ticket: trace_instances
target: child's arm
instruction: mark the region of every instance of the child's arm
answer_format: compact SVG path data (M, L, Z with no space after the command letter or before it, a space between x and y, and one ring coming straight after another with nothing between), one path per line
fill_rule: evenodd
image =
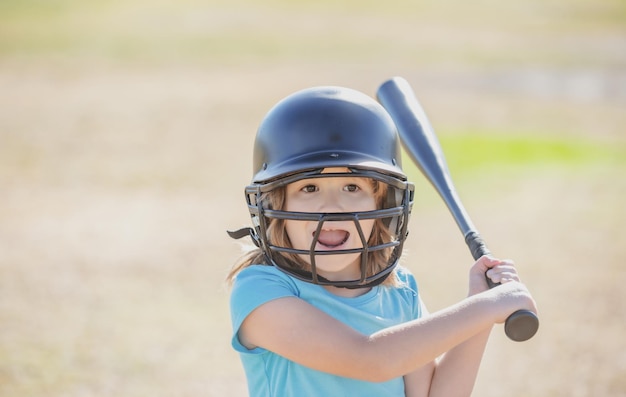
M408 382L417 379L405 376L406 392L406 397L431 396L444 396L448 397L457 396L469 396L472 391L486 344L492 327L489 327L475 336L460 344L444 354L438 361L434 370L426 392L423 385ZM512 262L496 260L492 258L485 257L479 259L470 270L470 296L484 291L489 288L484 281L484 276L487 271L494 281L504 283L512 281L520 281Z
M489 328L448 351L444 355L439 362L431 383L430 397L452 397L461 396L465 397L471 395L484 351L489 335L491 329Z
M533 301L525 287L521 283L512 282L470 297L452 306L423 318L388 328L371 335L364 335L303 301L297 298L281 298L265 303L250 313L241 326L238 335L242 344L249 348L259 346L306 366L341 376L373 381L384 381L407 374L433 361L446 351L491 327L494 322L503 322L509 314L519 309L535 310Z
M448 397L457 396L469 396L472 392L482 356L489 334L490 330L486 330L446 352L441 359L432 362L419 369L404 376L405 390L405 397L411 397L444 396ZM459 361L456 357L461 358Z
M408 374L404 375L405 395L407 397L424 397L429 396L430 388L433 376L436 366L436 361L434 361Z

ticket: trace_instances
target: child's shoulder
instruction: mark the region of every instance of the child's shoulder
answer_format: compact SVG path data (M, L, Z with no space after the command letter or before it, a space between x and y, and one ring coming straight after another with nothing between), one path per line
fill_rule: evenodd
M287 296L298 296L298 287L289 276L274 266L266 265L250 265L241 270L236 276L234 280L231 292L231 305L235 306L239 305L245 307L251 306L254 307L259 304L269 300Z
M396 277L401 288L407 288L417 292L417 282L412 272L407 268L403 266L399 265L395 268Z
M398 265L395 270L396 274L396 275L400 281L406 281L415 280L415 278L412 272L407 268L401 265Z
M235 276L233 284L233 289L252 288L259 290L274 288L284 289L296 292L302 288L300 281L294 278L275 266L262 264L253 264L244 268Z
M289 279L289 276L275 266L271 265L259 264L253 264L246 267L239 271L235 278L235 282L250 279L265 279L270 280Z

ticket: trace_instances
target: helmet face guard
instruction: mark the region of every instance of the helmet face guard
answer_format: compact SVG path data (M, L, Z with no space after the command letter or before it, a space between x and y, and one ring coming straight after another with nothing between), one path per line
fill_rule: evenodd
M252 184L246 188L246 199L254 227L250 232L255 242L264 252L269 262L289 274L301 280L317 284L348 288L362 288L380 284L389 276L398 263L407 234L408 221L413 201L413 185L372 171L362 171L354 169L347 173L322 173L322 169L302 173L265 185ZM384 208L365 212L318 213L293 212L270 208L263 198L267 192L290 183L303 179L337 177L339 176L368 177L387 184L387 197ZM285 243L281 245L270 237L270 223L288 220L293 221L312 221L318 223L310 246L308 250L294 248ZM361 247L341 250L315 250L325 222L350 221L354 223L361 242ZM316 264L318 256L356 254L360 254L360 279L351 280L331 281L318 274ZM388 240L371 245L361 225L361 220L380 220L390 235ZM372 253L387 250L387 265L372 275L368 269L368 262ZM309 270L296 265L294 260L286 261L284 256L286 254L308 257Z
M380 284L390 275L398 263L407 234L408 219L412 208L414 187L407 181L400 162L400 145L396 127L384 108L371 98L357 91L338 87L318 87L295 93L281 101L266 115L259 128L254 144L253 181L245 190L246 200L254 227L230 233L231 237L238 238L250 235L257 246L261 248L270 264L301 280L318 284L349 288L362 288ZM385 184L388 190L381 209L363 212L319 213L290 212L271 207L266 197L275 190L302 179L336 177L366 177ZM361 240L361 248L325 251L315 249L325 222L348 221L353 222ZM318 274L316 263L318 256L356 254L360 254L361 278L353 280L330 281ZM284 221L313 221L318 223L309 249L295 249L286 242L281 245L270 236L272 227L283 226ZM363 231L361 220L374 220L386 228L386 241L371 243ZM367 263L374 254L388 258L386 265L372 274ZM347 168L347 173L324 173L326 168Z

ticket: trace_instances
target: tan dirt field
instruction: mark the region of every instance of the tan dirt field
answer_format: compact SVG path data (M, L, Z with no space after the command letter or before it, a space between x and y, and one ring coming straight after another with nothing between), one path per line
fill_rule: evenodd
M276 1L264 6L247 3L158 2L152 9L141 1L96 3L98 17L86 6L72 6L49 17L21 12L2 20L0 55L0 396L58 397L107 396L246 396L245 377L232 347L227 292L223 279L241 249L224 231L248 224L242 189L250 180L252 141L256 126L272 104L291 92L314 85L344 85L374 95L378 85L391 76L402 75L413 84L436 129L447 138L482 132L501 137L511 134L601 145L611 156L567 162L530 162L522 166L490 162L488 152L481 167L460 172L457 187L472 217L495 254L513 258L539 304L541 325L538 335L524 343L509 342L499 325L492 334L474 393L477 397L626 396L626 177L626 36L624 7L618 2L511 2L510 8L485 0L471 7L461 2L427 2L406 12L377 5L340 7L329 2L293 5ZM441 202L405 159L419 189L404 264L416 273L431 312L463 298L470 256L454 223Z

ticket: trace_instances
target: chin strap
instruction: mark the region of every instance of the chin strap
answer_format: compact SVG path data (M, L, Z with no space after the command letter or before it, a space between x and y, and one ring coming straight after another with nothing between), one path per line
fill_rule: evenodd
M228 230L227 232L230 237L234 239L240 239L246 237L251 237L252 240L254 244L258 247L260 247L259 237L256 233L253 228L249 227L245 227L240 229L233 231Z

